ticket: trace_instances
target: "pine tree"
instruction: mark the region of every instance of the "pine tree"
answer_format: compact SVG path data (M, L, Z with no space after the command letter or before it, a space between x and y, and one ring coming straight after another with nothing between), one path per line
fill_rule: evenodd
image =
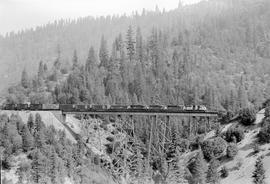
M61 68L61 51L59 43L57 46L57 57L54 63L54 67L56 70L60 70Z
M100 67L105 67L103 68L108 69L109 57L107 46L107 43L104 37L105 36L102 36L101 41L99 53L100 65Z
M73 55L72 64L72 69L74 70L78 68L79 66L77 52L75 48Z
M253 183L256 184L264 184L265 182L265 170L263 164L263 158L261 157L259 157L256 162L255 167L255 169L252 176L253 178Z
M21 80L21 85L25 88L29 88L30 83L28 75L25 68L24 69L22 73Z
M46 170L45 166L44 157L40 151L39 149L36 149L33 155L33 159L31 163L32 173L32 179L34 183L39 184L42 180L42 178L46 175L45 168Z
M143 40L140 27L137 28L136 37L136 59L141 63L143 62L144 54L143 44Z
M245 87L245 85L244 80L242 75L241 77L240 86L238 90L238 97L239 103L238 101L238 106L240 109L248 107L248 100L247 93Z
M27 125L27 126L29 130L32 135L34 134L34 131L35 127L33 114L31 113L28 118Z
M206 163L203 157L202 151L200 150L193 160L191 160L190 164L188 166L189 169L191 174L192 174L192 180L194 184L204 184L205 182L206 175L205 171L206 167Z
M131 62L134 56L135 52L135 44L134 46L135 42L133 37L133 33L132 26L130 25L127 32L127 39L126 44L127 54L129 58L130 63Z
M44 84L44 70L43 61L40 61L38 70L37 83L39 87L43 86Z
M59 161L58 160L60 159L57 155L54 149L52 147L52 150L50 154L51 165L50 172L50 176L52 184L57 184L59 183L58 179L59 181L59 174L58 167L59 163L58 163Z
M89 51L85 66L86 71L90 73L92 73L93 70L94 72L95 66L97 63L97 61L94 48L92 46Z
M218 170L219 164L218 160L214 159L212 160L211 160L209 165L206 178L207 182L207 183L214 184L218 184L220 179L219 173Z
M25 152L29 151L33 148L34 144L34 140L27 126L25 124L22 130L22 147Z

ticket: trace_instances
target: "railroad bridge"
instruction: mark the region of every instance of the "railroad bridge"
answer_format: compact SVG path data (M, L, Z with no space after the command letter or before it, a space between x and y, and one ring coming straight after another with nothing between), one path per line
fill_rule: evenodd
M147 152L147 162L150 169L151 158L155 156L161 156L165 154L168 150L168 144L171 143L171 139L172 129L175 128L175 124L179 123L186 124L189 128L189 135L196 135L198 131L199 126L202 127L202 123L204 128L204 133L211 129L211 122L215 122L218 116L218 112L214 111L198 111L186 110L178 111L165 109L155 110L134 110L130 109L120 110L106 110L91 110L83 111L63 110L62 114L64 118L69 114L83 115L80 117L85 117L85 115L92 116L95 120L101 117L106 119L112 118L116 119L116 123L118 128L127 135L126 139L122 142L125 149L126 148L131 147L139 142L137 134L140 130L139 130L141 125L143 125L138 123L142 121L147 130L147 146L146 144ZM141 118L140 121L136 121L136 118ZM126 157L125 153L123 156Z
M170 144L172 143L173 133L180 133L181 128L188 132L188 136L195 135L199 132L199 127L205 133L209 131L213 122L216 122L218 115L218 111L210 111L205 108L198 108L179 107L179 106L168 108L170 106L164 107L152 107L138 106L133 108L130 106L116 106L107 108L103 105L92 106L84 105L50 105L48 106L44 104L30 104L30 106L26 104L21 104L17 105L6 105L2 110L14 110L21 111L19 110L42 111L51 111L64 125L74 136L78 136L68 125L66 119L67 115L80 115L82 125L88 125L95 122L96 131L98 132L99 142L98 150L102 152L101 135L100 136L101 127L98 123L98 119L104 119L109 123L111 118L114 120L114 124L121 135L125 135L121 143L120 154L116 155L122 159L121 163L126 168L128 156L125 152L125 150L133 150L138 151L137 145L143 145L144 149L144 159L149 167L147 171L151 171L150 164L153 157L161 157L168 153ZM140 137L142 132L144 132L144 142ZM88 121L89 116L91 116L93 121ZM122 169L122 171L126 171L128 169ZM111 165L108 169L112 169Z

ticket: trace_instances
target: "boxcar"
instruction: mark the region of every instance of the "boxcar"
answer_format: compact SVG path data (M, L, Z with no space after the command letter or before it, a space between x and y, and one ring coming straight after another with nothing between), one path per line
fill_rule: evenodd
M4 110L15 110L15 104L5 104L3 107Z
M148 109L148 107L143 105L131 105L130 104L129 109L136 110L141 110Z
M42 110L42 104L30 104L29 110L34 111Z
M162 110L168 108L166 106L160 105L150 105L149 108L151 110Z
M71 112L75 110L75 105L67 104L60 104L59 107L59 109L65 112Z
M27 104L16 104L16 105L15 109L18 110L29 110L29 105Z
M112 105L111 104L110 109L115 110L124 110L128 109L128 106L124 105Z
M43 104L42 107L43 110L59 110L59 104Z
M73 110L81 112L86 112L88 109L88 105L75 105L74 107L75 109Z

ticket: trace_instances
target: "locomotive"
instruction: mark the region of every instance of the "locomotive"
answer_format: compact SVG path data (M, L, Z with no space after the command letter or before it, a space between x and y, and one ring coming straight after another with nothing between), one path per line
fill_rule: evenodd
M22 111L20 110L33 111L56 111L58 110L66 112L70 112L74 111L77 112L98 111L109 111L113 112L124 111L146 111L151 112L166 111L170 112L189 111L207 111L207 108L203 105L192 105L188 106L180 105L170 105L166 106L162 105L151 105L147 106L143 105L107 105L85 104L33 104L27 103L29 104L6 104L2 106L2 110L15 110Z

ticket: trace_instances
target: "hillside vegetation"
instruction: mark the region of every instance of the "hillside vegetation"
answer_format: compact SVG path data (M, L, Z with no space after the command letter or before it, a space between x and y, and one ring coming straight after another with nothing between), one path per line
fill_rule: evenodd
M196 5L180 7L172 11L166 12L159 11L151 12L145 11L141 14L136 14L130 17L110 17L94 19L90 17L72 21L59 21L36 29L8 35L0 41L0 58L2 74L7 75L13 79L20 78L18 70L25 69L21 77L21 85L9 89L9 102L62 103L131 104L139 103L144 104L204 104L211 109L229 110L235 112L244 107L252 106L258 109L265 100L269 98L270 91L269 36L270 21L269 0L238 0L234 1L216 0L210 0Z

